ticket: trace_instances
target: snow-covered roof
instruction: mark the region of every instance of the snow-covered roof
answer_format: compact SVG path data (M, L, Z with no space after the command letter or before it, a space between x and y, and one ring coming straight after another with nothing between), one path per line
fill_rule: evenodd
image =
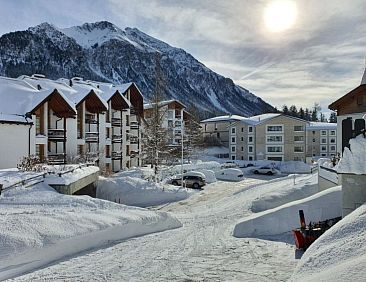
M72 79L72 86L69 85L70 81L69 79L62 78L57 80L53 80L45 78L39 77L34 77L22 76L21 78L36 88L39 86L43 89L47 90L52 91L56 89L61 92L71 101L73 105L77 106L89 93L93 90L96 95L106 108L108 108L108 104L100 95L101 91L96 87L93 84L81 81L77 81Z
M259 124L268 121L268 120L279 116L283 114L279 113L265 113L267 114L263 114L254 116L247 118L247 121L250 122L250 121L254 123L255 124Z
M27 123L27 120L25 118L25 114L32 111L35 108L45 99L52 93L49 91L40 91L35 88L30 84L25 81L20 80L11 78L4 77L0 77L0 101L1 99L0 108L1 121L20 122ZM28 121L32 121L29 118Z
M310 131L311 130L336 130L337 128L337 124L335 123L317 122L309 122L308 126L305 128Z
M168 105L172 103L176 103L180 104L183 108L186 108L186 106L182 103L180 101L173 99L168 100L162 101L158 103L159 107L162 107ZM144 110L153 108L153 105L154 107L155 103L145 103L144 106Z
M248 119L248 118L237 115L223 115L225 116L220 116L207 119L201 121L201 123L218 122L224 122L241 121L247 121Z

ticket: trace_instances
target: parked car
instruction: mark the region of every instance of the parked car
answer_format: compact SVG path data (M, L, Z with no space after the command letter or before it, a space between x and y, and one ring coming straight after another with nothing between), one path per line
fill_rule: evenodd
M253 173L256 174L261 174L272 175L277 173L277 170L268 166L262 166L264 167L260 167L253 170Z
M238 168L239 166L238 164L232 161L228 161L226 162L222 164L221 163L221 167L222 169L229 168Z
M191 171L193 172L187 172L183 174L184 187L185 186L190 188L199 189L206 185L206 181L205 176L203 173L199 172ZM170 183L173 185L178 186L182 185L182 177L179 173L179 175L173 176Z
M217 172L216 173L216 178L221 180L234 181L240 181L244 179L244 177L243 173L240 169L232 168L226 168L228 169L223 169Z

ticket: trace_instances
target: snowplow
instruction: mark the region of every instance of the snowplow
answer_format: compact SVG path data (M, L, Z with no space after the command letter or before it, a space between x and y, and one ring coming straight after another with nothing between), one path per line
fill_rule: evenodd
M310 222L306 226L305 218L303 210L299 210L300 224L300 228L293 230L293 233L295 241L296 248L300 250L304 251L317 239L327 230L333 226L336 223L342 219L342 217L338 217L315 223Z

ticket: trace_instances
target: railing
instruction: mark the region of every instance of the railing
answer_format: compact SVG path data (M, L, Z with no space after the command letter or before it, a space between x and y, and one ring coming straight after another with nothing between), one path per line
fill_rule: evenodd
M66 154L64 153L61 153L57 154L48 154L47 159L48 164L56 165L57 164L65 164L66 158Z
M48 137L49 139L58 140L62 140L66 139L66 130L62 129L48 129Z
M118 151L116 152L112 152L112 160L118 160L122 159L122 152Z
M112 143L122 143L122 135L112 135Z
M114 126L121 127L122 123L122 122L121 118L112 118L111 121L112 126Z
M139 141L137 137L130 137L130 144L138 144L138 140Z
M98 142L99 133L97 132L86 132L85 135L85 141L90 143L97 142Z
M135 130L139 129L139 123L136 121L131 121L130 123L130 127L131 129L135 129Z

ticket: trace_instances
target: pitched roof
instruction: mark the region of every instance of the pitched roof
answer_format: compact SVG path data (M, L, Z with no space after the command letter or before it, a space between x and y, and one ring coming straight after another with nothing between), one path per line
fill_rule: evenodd
M340 98L329 105L328 108L332 110L336 110L348 100L354 98L354 97L366 92L366 84L361 84L361 85L355 88Z
M180 101L173 99L168 100L162 101L158 103L158 106L161 107L168 105L172 103L176 103L180 105L182 108L186 108L186 106L182 103ZM156 104L154 103L145 103L144 106L144 110L154 108L152 107Z
M309 122L307 127L305 128L310 131L311 130L336 130L337 128L337 124L335 123L317 122Z

